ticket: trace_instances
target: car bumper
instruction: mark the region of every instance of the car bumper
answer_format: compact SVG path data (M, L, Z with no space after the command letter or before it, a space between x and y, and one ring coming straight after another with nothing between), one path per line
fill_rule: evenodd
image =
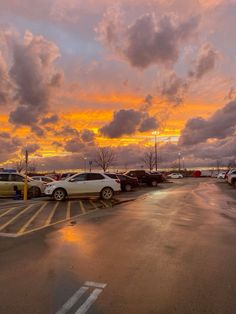
M54 191L54 189L45 189L44 192L45 195L48 196L52 196Z

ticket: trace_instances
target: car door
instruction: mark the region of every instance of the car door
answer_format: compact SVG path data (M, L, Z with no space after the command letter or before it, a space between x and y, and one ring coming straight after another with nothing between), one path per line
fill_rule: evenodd
M9 174L5 173L1 173L0 176L0 195L1 197L5 197L10 196L10 184L8 180L9 178Z
M87 184L88 184L87 177L87 173L81 173L83 174L79 174L65 181L65 186L68 194L71 195L75 195L86 194L88 189Z
M104 176L102 174L98 173L89 173L88 176L88 183L87 187L88 189L88 193L100 193L103 188L105 187L106 180Z
M10 196L13 195L11 196L15 195L15 192L14 187L17 186L18 190L20 190L23 194L24 188L24 177L18 174L10 174L9 177L9 187L10 191L9 189Z

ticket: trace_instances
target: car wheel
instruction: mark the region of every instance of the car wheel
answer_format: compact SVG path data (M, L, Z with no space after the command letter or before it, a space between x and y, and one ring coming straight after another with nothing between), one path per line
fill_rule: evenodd
M234 180L233 183L234 188L236 188L236 180Z
M58 188L60 189L56 189L53 194L53 199L57 201L63 201L66 197L66 191L64 189Z
M29 197L32 198L40 197L41 195L41 191L39 187L35 186L34 186L30 188L28 192Z
M155 180L154 179L151 183L151 184L152 187L156 187L157 185L157 181Z
M132 190L132 186L130 184L126 184L125 186L125 190L126 192L130 192Z
M101 191L101 198L104 200L108 200L112 199L112 198L114 194L113 190L111 189L113 188L107 187L105 188Z

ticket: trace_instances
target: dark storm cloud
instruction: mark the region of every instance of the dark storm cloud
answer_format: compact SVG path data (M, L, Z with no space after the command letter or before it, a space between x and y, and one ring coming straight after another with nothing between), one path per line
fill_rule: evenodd
M197 58L194 62L193 69L190 71L189 76L197 79L201 79L204 75L211 71L215 68L218 55L216 51L208 44L205 44L200 50L199 54Z
M49 116L42 119L41 122L42 125L48 124L55 123L59 121L59 116L55 114L50 116Z
M163 81L160 87L160 92L162 96L166 97L168 101L175 104L176 105L180 105L184 100L187 91L189 86L189 82L186 80L177 76L175 72L171 72Z
M140 108L141 111L145 111L145 112L147 111L152 107L153 103L153 96L149 94L150 95L145 96L147 97L145 98L143 103Z
M3 162L9 160L18 150L22 145L22 141L17 137L0 136L0 150L1 152L0 157L0 161Z
M199 117L188 120L183 130L182 130L179 142L182 145L191 145L204 142L210 139L223 139L234 134L236 129L236 123L235 125L236 117L236 101L232 101L226 105L222 109L218 110L208 119L204 119Z
M95 138L95 135L93 131L86 129L85 129L81 131L81 135L80 136L82 141L86 143L90 143L94 142Z
M35 114L35 111L31 111L28 106L22 106L24 105L17 107L15 110L10 113L9 120L11 123L21 125L31 125L35 124L38 120L38 118Z
M37 144L30 144L28 145L23 148L22 147L22 152L23 154L26 150L30 153L34 153L41 147Z
M100 132L104 135L111 138L117 138L122 136L123 135L130 135L135 133L137 128L140 124L142 120L143 114L139 111L131 109L123 109L119 111L114 113L113 120L109 123L100 129Z
M79 131L78 130L67 125L63 126L60 130L56 130L55 133L55 135L63 136L68 137L68 136L72 136L74 137L79 135Z
M50 84L53 87L60 87L62 83L64 76L62 72L57 72L59 73L56 73L52 76Z
M231 100L235 99L236 95L236 90L232 87L231 87L226 97L224 98L227 99Z
M9 72L11 81L15 88L14 93L14 100L17 108L10 113L9 120L12 124L19 126L24 125L32 127L33 131L37 129L37 125L40 119L44 117L48 112L51 92L53 87L58 85L60 80L61 74L55 70L54 63L55 59L60 55L57 46L53 43L47 40L42 36L34 36L30 32L26 32L24 38L23 43L19 36L14 35L11 39L11 45L9 45L9 50L12 55L13 63Z
M0 138L1 138L5 139L3 138L8 139L11 137L10 133L6 132L0 132Z
M80 138L76 137L77 138L72 138L71 140L67 141L64 147L66 151L74 153L77 152L81 152L81 150L83 150L85 146L83 142L82 142Z
M118 14L113 10L105 14L103 21L99 25L98 30L101 40L119 54L129 61L132 66L144 69L150 65L155 64L167 66L171 66L178 60L180 49L192 39L197 32L199 21L199 17L192 17L183 22L178 22L171 16L164 16L158 20L157 16L153 14L147 14L140 17L131 25L127 26L123 24L119 14Z
M0 106L3 105L7 105L9 101L10 97L11 84L9 80L7 65L0 51Z
M198 19L194 18L182 24L177 25L173 22L171 17L167 16L164 17L158 22L153 15L145 15L137 20L132 26L128 28L128 47L124 50L124 54L133 66L144 68L152 64L159 64L172 65L178 60L179 54L179 49L181 44L189 40L193 35L198 25Z
M43 136L44 136L44 133L45 135L44 129L43 129L37 125L32 125L31 128L32 132L33 132L40 137Z
M149 115L148 110L152 107L153 103L153 95L147 95L141 105L139 110L129 109L122 109L114 113L112 121L104 126L99 130L101 134L107 137L112 138L118 138L124 135L131 135L137 132L137 131L141 132L145 132L159 128L159 123L156 117Z
M155 117L149 117L149 116L145 118L142 122L139 128L140 133L141 132L145 132L156 129L159 127L158 123Z

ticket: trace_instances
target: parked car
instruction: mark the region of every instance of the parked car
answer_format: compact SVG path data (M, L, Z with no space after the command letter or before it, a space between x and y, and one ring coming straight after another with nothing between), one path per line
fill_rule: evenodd
M228 183L232 185L236 188L236 170L232 170L232 171L228 173L227 180Z
M223 178L227 181L228 181L228 177L232 171L236 170L235 169L231 169L227 171L225 175L225 178Z
M25 178L23 175L16 173L8 173L0 172L0 197L14 197L16 193L16 189L21 195L23 195ZM27 179L28 183L28 193L29 197L38 197L42 195L40 194L43 194L45 186L42 182L36 181L28 177Z
M183 178L183 175L180 173L172 173L168 175L167 178L175 179L179 179Z
M217 179L224 179L226 174L226 172L221 172L217 175Z
M81 174L76 174L64 180L58 181L51 183L47 184L45 191L45 195L51 196L54 200L58 201L62 201L67 197L84 195L82 196L93 195L99 195L102 199L106 200L110 200L113 196L113 195L121 190L120 183L118 179L114 180L104 174L98 173L79 173Z
M32 176L31 178L34 180L43 182L45 184L50 183L56 181L52 178L47 176Z
M62 173L60 176L59 180L63 180L67 179L76 174L78 173L72 172L68 172L66 173Z
M104 173L108 176L114 179L119 179L120 181L121 186L121 190L124 191L128 192L132 190L134 188L139 186L138 178L129 176L123 174L109 173Z
M143 183L153 187L157 186L158 183L163 182L164 182L164 178L162 174L160 173L156 174L153 174L144 170L132 170L125 172L124 175L137 178L139 183L143 184Z

